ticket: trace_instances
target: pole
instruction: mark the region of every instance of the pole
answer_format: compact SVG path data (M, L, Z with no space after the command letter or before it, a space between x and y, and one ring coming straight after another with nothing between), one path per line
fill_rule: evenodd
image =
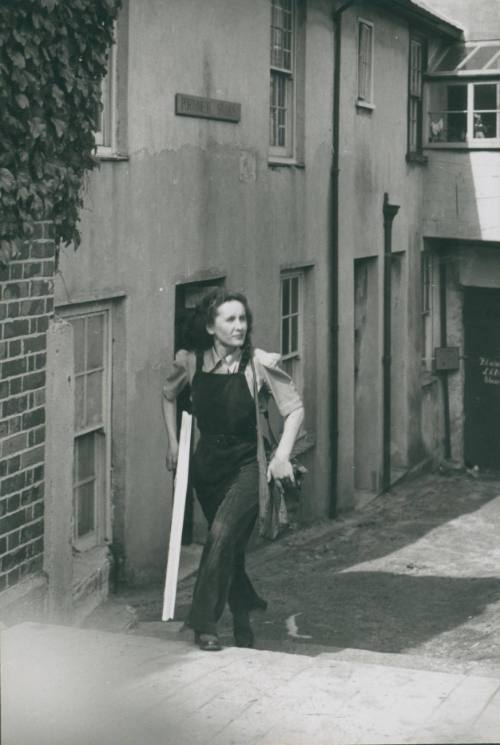
M175 603L180 557L182 534L189 470L190 449L191 445L192 415L183 410L182 416L179 443L178 463L176 472L171 525L163 603L162 621L170 620L174 618Z
M392 326L391 318L392 310L392 224L399 210L399 206L390 204L387 191L384 195L383 209L384 229L383 301L383 355L382 359L383 369L383 458L382 491L387 491L391 484L391 360Z

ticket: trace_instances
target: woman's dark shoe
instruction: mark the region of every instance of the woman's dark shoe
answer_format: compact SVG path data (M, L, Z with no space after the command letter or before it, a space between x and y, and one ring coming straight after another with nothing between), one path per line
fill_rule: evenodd
M250 623L248 612L234 614L233 619L233 635L236 646L242 648L253 648L254 644L254 635Z
M219 651L223 649L216 634L201 633L195 632L195 643L199 646L200 650L205 651Z

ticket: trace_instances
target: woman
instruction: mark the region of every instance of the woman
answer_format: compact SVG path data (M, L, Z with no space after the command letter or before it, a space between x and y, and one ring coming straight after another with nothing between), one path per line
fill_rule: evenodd
M271 393L284 420L283 434L266 473L268 480L294 480L290 456L305 413L301 400L289 376L278 367L279 355L252 348L251 339L252 317L246 298L240 294L218 289L205 297L198 307L193 324L193 351L179 350L163 390L163 410L168 439L167 468L172 471L176 468L178 450L175 399L187 384L191 385L192 402L200 437L191 465L191 479L210 529L201 558L188 624L195 631L195 641L203 651L219 651L221 647L217 634L217 624L227 600L233 616L234 639L237 646L252 647L254 640L248 613L257 607L265 607L265 603L256 593L245 571L244 553L258 514L258 480L256 413L254 390L266 390Z

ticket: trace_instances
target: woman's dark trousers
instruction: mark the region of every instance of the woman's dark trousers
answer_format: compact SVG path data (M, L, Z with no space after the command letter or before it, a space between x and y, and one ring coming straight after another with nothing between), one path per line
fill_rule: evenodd
M258 512L258 464L254 461L241 467L236 477L229 482L198 495L199 500L208 523L209 531L200 562L189 620L189 624L197 633L216 634L216 625L222 614L227 600L233 614L247 612L258 605L259 599L245 571L245 550L254 527Z

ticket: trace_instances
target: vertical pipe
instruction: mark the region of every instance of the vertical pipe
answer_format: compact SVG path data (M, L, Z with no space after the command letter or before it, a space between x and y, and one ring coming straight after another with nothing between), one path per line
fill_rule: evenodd
M348 0L333 13L334 29L334 73L333 92L332 141L333 155L332 159L330 227L331 236L329 248L328 267L329 285L328 289L329 305L329 377L330 381L329 394L329 440L331 456L330 461L330 486L329 517L333 519L336 515L337 505L338 443L338 330L339 320L338 295L339 273L338 269L339 225L339 188L340 156L339 151L340 135L341 51L342 21L342 13L357 0Z
M383 354L382 358L383 370L383 457L382 490L386 491L390 488L391 480L391 359L392 325L391 321L392 301L392 227L393 221L399 209L399 205L390 205L387 192L385 192L383 206L384 232L383 295Z
M439 283L440 305L440 343L441 347L447 347L447 303L446 299L447 273L445 259L441 254L439 264ZM451 460L451 433L450 414L449 397L448 374L444 369L441 375L443 395L444 433L444 455L446 460Z

